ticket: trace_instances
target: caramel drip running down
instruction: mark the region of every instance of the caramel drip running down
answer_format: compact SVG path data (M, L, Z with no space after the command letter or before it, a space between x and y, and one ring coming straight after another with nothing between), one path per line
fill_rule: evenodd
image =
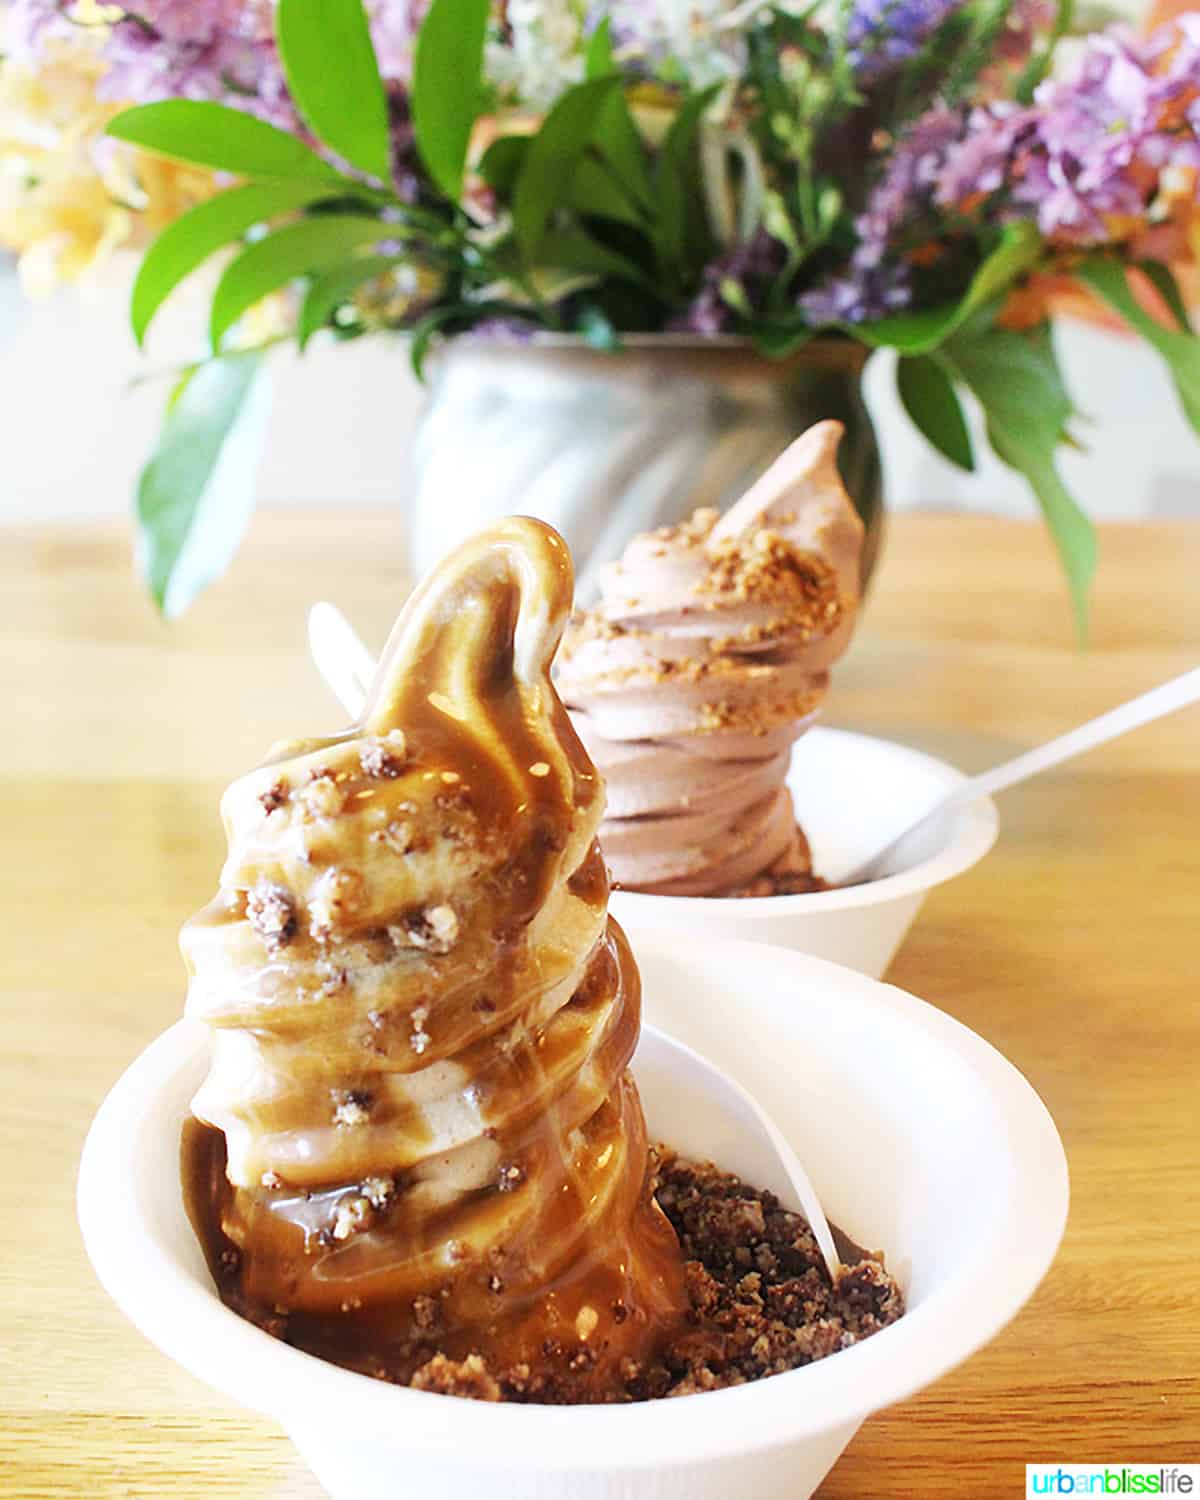
M830 668L849 643L857 612L863 528L838 475L835 458L843 427L826 420L802 435L724 517L698 510L689 522L636 537L602 579L600 603L570 622L560 659L557 682L585 745L605 778L609 799L600 837L615 882L629 889L671 895L767 894L812 886L811 858L785 784L793 743L814 720L828 689Z
M351 1367L404 1379L431 1353L536 1363L548 1342L582 1348L598 1400L617 1393L621 1358L646 1358L678 1323L686 1306L680 1248L648 1189L645 1120L627 1067L639 1033L639 975L622 933L607 917L608 878L595 841L604 788L548 678L573 591L569 553L554 531L530 519L511 519L462 546L410 598L386 647L362 720L341 736L286 745L228 790L221 805L230 847L217 898L184 928L183 947L192 975L186 1010L214 1029L212 1068L192 1105L199 1123L185 1138L185 1172L192 1215L226 1301L303 1348Z

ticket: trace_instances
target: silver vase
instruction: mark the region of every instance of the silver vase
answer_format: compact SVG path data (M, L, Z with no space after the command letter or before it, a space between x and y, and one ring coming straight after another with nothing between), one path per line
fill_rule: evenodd
M769 360L740 339L647 335L627 338L619 354L595 350L572 338L548 336L523 344L460 338L447 344L433 363L429 394L411 452L408 555L418 577L461 539L501 516L517 513L540 516L565 536L575 559L580 600L592 598L598 566L616 557L633 534L679 520L699 506L728 507L799 433L818 420L835 417L847 427L838 459L843 478L869 529L864 573L870 573L882 520L881 472L875 434L860 391L865 352L849 340L815 340L784 361Z

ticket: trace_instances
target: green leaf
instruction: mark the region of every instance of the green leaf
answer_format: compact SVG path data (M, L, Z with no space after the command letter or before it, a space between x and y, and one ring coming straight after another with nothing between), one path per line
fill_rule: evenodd
M970 435L954 385L941 364L932 355L903 356L897 363L897 387L903 406L914 424L930 443L950 461L968 472L974 472L975 464Z
M248 246L225 270L214 293L211 311L210 336L214 350L219 350L221 339L239 317L262 298L304 274L325 269L361 247L398 235L398 225L363 216L333 214L310 217L277 230Z
M298 321L297 336L299 346L302 351L313 335L329 324L338 307L344 304L355 290L403 263L404 256L372 254L355 256L314 277L307 290Z
M424 381L424 368L433 340L445 325L469 316L478 310L466 304L437 308L413 326L410 337L410 360L414 373L419 380Z
M542 238L536 261L537 265L626 280L642 286L653 293L657 286L648 273L628 258L604 245L577 227L548 231Z
M904 354L915 354L929 351L937 347L953 331L958 311L958 304L944 304L939 307L895 314L869 323L842 326L861 341L873 347L892 347Z
M482 102L481 72L489 13L489 0L433 0L419 31L415 49L411 102L417 149L434 180L453 201L460 199L470 136Z
M633 197L620 173L612 170L606 160L586 150L577 160L566 195L566 203L582 215L607 218L644 229L646 216ZM480 174L503 202L510 202L532 140L530 136L511 135L498 137L487 150L479 163Z
M789 261L793 266L797 265L802 257L802 249L791 215L781 194L772 188L763 192L762 223L766 232L781 243L788 252Z
M300 113L314 134L345 161L385 183L391 177L391 148L387 102L362 0L277 0L276 33L288 85Z
M1138 267L1151 283L1168 308L1180 332L1194 333L1189 312L1178 283L1170 267L1163 263L1155 261L1143 261L1138 263Z
M656 179L658 218L657 240L660 256L668 265L679 269L686 261L694 206L701 190L693 150L704 113L722 86L715 84L686 98L664 139L657 166Z
M1040 258L1042 251L1042 239L1035 225L1028 221L1019 221L1005 226L999 244L984 261L976 272L960 305L956 327L961 325L974 311L1002 293Z
M177 99L130 108L113 117L105 133L168 158L259 179L277 180L342 181L340 174L298 138L241 111L211 102Z
M547 115L536 135L532 137L515 185L512 208L515 236L525 258L532 264L537 258L538 248L552 212L561 205L581 155L594 136L603 102L619 85L617 78L605 78L581 83L563 93Z
M479 162L479 171L484 180L503 200L508 201L511 197L531 142L532 137L519 135L503 135L493 141Z
M160 610L170 619L182 613L207 584L224 572L237 549L253 506L256 466L263 447L270 396L261 357L246 353L215 359L194 369L173 391L159 440L139 479L136 502L141 566L151 593Z
M793 353L815 337L815 330L806 325L774 325L762 329L755 334L754 339L755 347L768 358L782 359Z
M981 264L962 298L956 303L912 313L902 313L870 323L848 327L847 331L870 345L894 347L907 354L927 353L938 347L962 327L977 310L1000 295L1039 258L1042 247L1040 235L1032 223L1022 221L1006 226L999 244Z
M604 16L595 28L588 41L585 53L585 77L590 80L611 75L615 70L612 45L610 17Z
M586 216L605 218L643 230L647 227L645 217L604 163L586 154L578 160L569 188L566 201L577 213Z
M1173 378L1184 412L1194 429L1200 432L1200 340L1195 335L1165 328L1140 306L1129 287L1125 266L1110 257L1096 256L1084 261L1075 271L1077 278L1087 286L1158 352L1166 362Z
M1081 640L1086 636L1088 588L1096 563L1096 537L1090 522L1064 487L1055 465L1056 448L1064 441L1066 423L1073 409L1060 376L1048 328L1028 337L1007 329L993 328L984 334L956 339L947 346L943 355L952 370L972 391L984 409L990 444L1001 460L1025 476L1041 506L1063 564L1073 598L1077 629Z
M601 106L594 136L594 145L610 167L616 180L643 210L652 209L656 199L644 148L623 89L618 86L609 93Z
M282 182L254 184L233 188L195 206L161 232L144 255L131 295L131 321L136 339L141 345L153 316L176 286L215 252L276 215L301 206L330 192L331 183Z
M751 320L754 316L754 309L741 282L731 276L721 277L718 288L722 301L733 310L745 318Z

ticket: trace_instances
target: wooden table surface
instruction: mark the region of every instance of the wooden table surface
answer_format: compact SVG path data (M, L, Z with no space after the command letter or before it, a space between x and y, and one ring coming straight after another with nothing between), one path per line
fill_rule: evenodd
M0 824L7 842L0 868L0 1377L0 1494L20 1500L82 1495L160 1500L314 1500L319 1492L272 1423L237 1409L159 1356L110 1305L91 1275L74 1222L73 1180L85 1128L106 1090L142 1046L177 1017L184 992L176 929L211 894L223 852L217 794L280 736L319 731L337 720L304 655L303 608L318 595L338 598L371 642L379 643L404 592L397 516L345 513L260 516L232 573L179 625L161 626L133 583L124 527L0 532ZM1196 953L1200 922L1200 710L1191 710L1004 797L1000 845L975 871L934 893L889 976L978 1029L1025 1071L1058 1121L1071 1163L1074 1205L1060 1258L1030 1305L991 1346L922 1395L869 1421L820 1492L827 1500L1022 1495L1025 1461L1200 1461L1200 988ZM895 520L862 632L835 685L830 721L912 742L975 770L1195 664L1200 657L1200 523L1106 528L1090 654L1077 654L1051 549L1035 525L933 514Z

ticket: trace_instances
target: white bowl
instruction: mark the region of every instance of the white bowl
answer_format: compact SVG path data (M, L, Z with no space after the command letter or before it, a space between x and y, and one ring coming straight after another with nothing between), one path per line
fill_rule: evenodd
M617 890L611 895L610 908L624 926L654 926L707 939L744 939L782 945L843 964L874 977L881 976L916 917L928 891L977 863L991 848L998 833L998 814L991 798L983 798L940 819L921 840L914 840L908 861L883 878L862 886L809 894L738 899L665 896ZM967 779L961 771L931 756L888 740L819 726L808 731L795 745L788 781L799 822L810 840L815 871L832 883L914 824L941 798Z
M681 953L660 935L635 932L649 1019L720 1063L764 1103L806 1164L831 1218L861 1243L882 1247L906 1291L910 1310L896 1325L817 1364L734 1389L622 1407L495 1406L397 1388L342 1370L272 1339L220 1304L182 1207L178 1176L179 1127L207 1061L204 1034L187 1023L167 1031L127 1070L98 1113L83 1152L78 1212L87 1248L103 1285L136 1325L167 1354L227 1395L279 1420L335 1500L395 1500L402 1494L457 1500L768 1500L809 1497L866 1416L937 1379L992 1337L1023 1305L1051 1262L1064 1228L1068 1196L1066 1163L1054 1125L1031 1088L1009 1063L962 1025L908 994L795 951L719 941Z

